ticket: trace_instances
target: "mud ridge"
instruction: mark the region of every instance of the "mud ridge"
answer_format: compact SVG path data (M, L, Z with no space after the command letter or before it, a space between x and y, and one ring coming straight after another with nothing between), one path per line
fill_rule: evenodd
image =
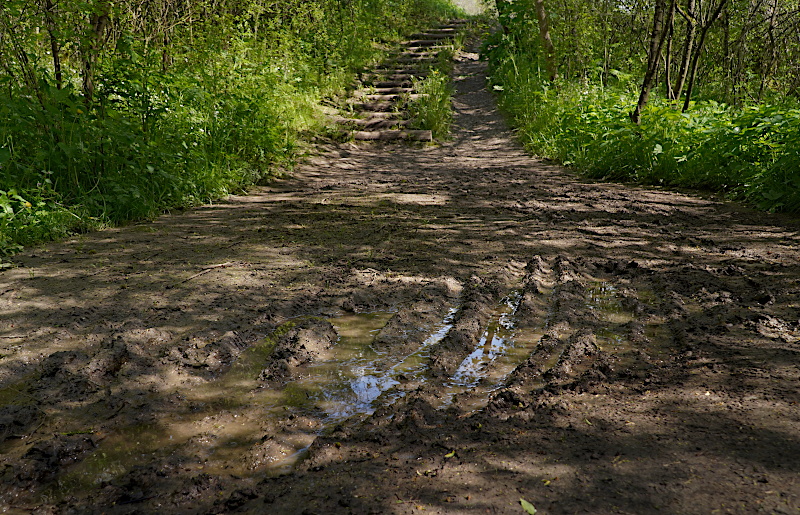
M261 371L258 377L259 380L274 386L289 380L298 367L313 361L334 344L338 338L338 334L330 322L311 318L294 323L290 323L291 327L285 329L285 333L277 337L274 347L270 356L268 366Z
M474 348L492 315L494 309L506 291L505 285L496 279L484 279L473 277L464 289L462 304L453 322L453 326L444 338L430 349L430 374L436 378L443 378L451 376L462 361Z
M423 287L419 293L418 297L409 304L403 305L392 317L376 336L372 344L376 350L390 350L394 353L408 354L419 347L430 335L430 328L444 319L462 293L463 288L455 279L449 278L431 282Z

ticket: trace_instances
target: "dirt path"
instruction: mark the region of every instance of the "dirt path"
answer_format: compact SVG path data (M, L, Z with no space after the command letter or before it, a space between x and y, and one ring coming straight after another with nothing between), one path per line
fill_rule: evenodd
M153 223L106 231L26 252L15 269L0 272L0 505L8 513L448 513L523 513L522 497L543 513L797 513L800 508L800 358L800 242L798 218L778 217L687 195L579 180L559 168L528 157L514 141L484 87L485 64L464 53L456 67L455 140L435 148L346 145L324 149L290 179L219 204L162 217Z

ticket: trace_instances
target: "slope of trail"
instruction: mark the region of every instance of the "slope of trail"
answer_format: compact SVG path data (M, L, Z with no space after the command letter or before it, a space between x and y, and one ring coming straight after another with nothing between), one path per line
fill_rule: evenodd
M27 251L18 257L19 267L0 274L0 506L13 513L523 513L518 499L525 498L542 513L797 513L800 508L800 367L800 242L798 218L770 215L686 194L584 181L556 166L529 157L515 141L485 88L485 63L463 52L455 65L454 139L436 147L350 144L323 146L289 177L224 202Z

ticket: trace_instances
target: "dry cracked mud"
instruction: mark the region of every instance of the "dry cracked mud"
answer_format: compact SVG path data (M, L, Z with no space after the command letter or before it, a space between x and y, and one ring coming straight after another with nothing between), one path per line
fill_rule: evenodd
M219 203L28 250L17 257L18 267L0 272L0 505L5 513L272 513L281 514L524 513L521 497L544 513L797 513L800 508L800 261L800 220L688 194L583 180L552 164L528 156L515 141L485 88L485 63L463 52L455 65L454 139L437 146L324 145L288 178Z

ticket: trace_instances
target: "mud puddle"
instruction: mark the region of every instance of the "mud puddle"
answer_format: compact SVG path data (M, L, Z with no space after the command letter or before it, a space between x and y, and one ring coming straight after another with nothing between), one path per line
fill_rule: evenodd
M265 387L258 380L258 373L268 358L272 347L256 345L245 351L230 371L217 380L182 392L186 408L175 410L153 423L134 425L100 437L97 447L89 456L67 469L40 497L45 502L53 502L71 495L80 495L124 476L137 467L154 462L184 461L187 454L196 457L190 467L208 473L231 473L246 477L258 471L273 474L286 473L307 455L307 449L318 435L346 419L372 414L379 405L390 404L405 395L407 389L401 386L423 383L427 368L428 348L442 339L448 332L458 308L454 307L440 323L430 329L431 334L415 352L406 356L393 356L386 352L377 352L371 345L376 335L392 316L391 312L344 315L327 319L339 334L337 343L315 361L299 367L295 376L282 388ZM267 447L255 459L241 460L242 453L260 447Z
M92 454L66 471L45 496L51 499L97 487L123 475L142 464L182 459L189 454L196 458L190 467L210 473L231 473L247 477L255 472L286 473L307 454L307 449L318 435L347 419L370 416L379 406L390 405L418 387L432 384L428 375L430 348L447 336L459 309L457 305L437 324L429 329L429 337L413 352L403 356L373 349L372 342L394 313L388 312L344 315L327 319L339 335L336 343L313 361L298 367L290 381L280 388L267 387L258 381L258 372L270 358L271 347L258 345L245 351L231 370L218 380L199 385L185 395L183 411L175 410L151 424L139 424L103 437ZM501 301L479 341L450 378L437 386L438 408L445 408L457 401L461 408L471 411L484 407L493 392L501 387L515 368L529 357L546 332L547 320L542 320L541 326L519 328L516 320L523 293L515 291ZM637 315L624 304L622 294L610 283L598 281L587 286L586 309L597 313L603 325L594 331L599 348L622 358L635 351L638 344L629 327ZM642 325L642 338L657 337L660 331L656 322ZM257 458L241 460L248 450L260 449ZM542 364L550 369L558 357L555 353L553 363Z
M516 315L522 301L522 292L514 291L501 301L493 314L490 322L473 351L464 359L448 382L444 386L444 393L438 407L448 407L458 396L460 405L469 411L474 411L485 406L492 392L502 387L504 381L514 369L530 355L533 348L544 334L542 328L518 328L516 324Z
M596 342L601 350L616 357L622 365L630 365L633 355L642 351L645 344L651 354L666 355L665 342L668 334L661 318L650 316L646 313L656 306L657 300L654 293L648 290L636 292L635 303L611 282L596 280L591 283L587 289L586 305L589 310L595 312L603 325L595 331Z
M93 447L83 459L69 466L37 495L42 502L55 502L126 481L140 469L154 464L214 475L232 475L245 478L258 474L277 475L288 473L308 455L308 449L317 437L346 420L354 421L372 415L379 407L389 406L419 387L430 388L436 399L432 405L442 410L456 403L461 410L476 411L486 406L493 392L502 389L515 368L531 356L548 329L548 316L518 328L523 291L513 291L496 306L480 339L451 376L443 381L430 377L431 349L448 335L462 306L451 307L444 318L427 329L428 336L412 353L374 349L374 339L396 313L390 312L351 314L328 318L300 317L285 327L311 320L333 326L335 342L310 361L294 368L289 379L279 385L263 383L258 374L274 359L275 345L281 330L243 352L229 371L215 380L175 389L168 397L174 398L172 404L161 406L149 423L138 423L90 434ZM655 318L642 323L640 314L629 305L631 291L622 292L610 282L589 281L581 310L595 313L601 325L594 329L598 348L627 362L644 340L657 339L663 331ZM551 369L559 360L561 352L554 352L541 369ZM553 291L538 291L545 301Z
M375 370L372 374L362 378L363 383L368 385L370 408L369 412L363 410L363 414L371 414L374 410L374 402L380 400L380 404L389 405L401 398L410 390L418 387L427 382L428 360L430 356L430 348L444 338L453 326L453 320L459 309L459 306L451 308L445 317L433 330L416 351L403 358L398 362L386 370Z

